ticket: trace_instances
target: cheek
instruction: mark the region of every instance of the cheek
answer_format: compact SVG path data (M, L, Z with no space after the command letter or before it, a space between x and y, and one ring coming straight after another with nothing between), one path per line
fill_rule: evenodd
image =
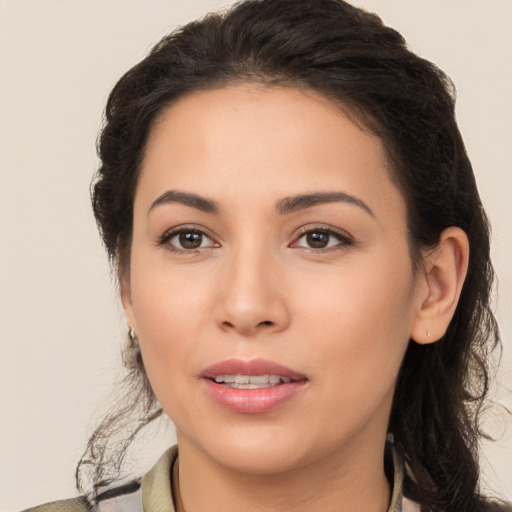
M406 283L389 282L373 273L371 278L344 279L345 286L326 285L322 301L311 301L309 314L300 330L305 344L301 359L308 360L316 397L322 397L313 403L310 411L311 417L325 418L325 411L330 411L322 426L324 439L338 440L342 431L353 436L374 418L380 426L387 423L396 380L409 340L409 319L410 303L405 300L399 287L407 288Z
M401 265L388 264L380 268L363 265L359 271L354 264L348 272L341 271L315 284L315 288L321 292L314 294L297 293L305 298L300 309L307 312L302 321L301 331L309 334L303 338L305 343L311 343L314 348L310 354L312 367L321 367L329 378L329 385L334 385L335 380L363 393L367 391L377 383L385 387L393 384L408 344L413 314L413 282L407 260Z
M208 283L189 274L174 270L170 271L157 265L140 265L140 272L134 267L132 274L132 299L142 354L148 376L160 402L169 402L171 393L178 394L180 387L187 384L195 376L190 372L184 373L183 370L190 361L200 339L200 333L211 315L208 314L210 297Z
M201 275L192 270L173 267L166 264L165 258L140 258L141 263L134 262L131 275L133 308L140 334L146 333L153 343L165 342L174 334L184 335L183 343L187 344L188 339L187 332L192 338L194 329L198 327L204 320L204 313L205 305L209 300L211 287L208 281L204 279L204 271Z

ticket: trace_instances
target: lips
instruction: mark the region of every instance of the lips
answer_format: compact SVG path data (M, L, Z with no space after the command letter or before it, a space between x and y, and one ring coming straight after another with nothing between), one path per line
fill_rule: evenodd
M206 378L213 379L219 375L228 375L233 374L254 376L263 375L278 375L289 378L293 380L307 379L305 375L272 361L261 359L246 360L234 359L230 359L215 364L203 370L201 376Z
M270 412L292 399L304 389L308 381L305 375L272 361L261 359L255 359L247 361L238 359L230 359L215 364L202 371L201 378L202 382L208 395L215 403L232 412L250 414L254 414Z

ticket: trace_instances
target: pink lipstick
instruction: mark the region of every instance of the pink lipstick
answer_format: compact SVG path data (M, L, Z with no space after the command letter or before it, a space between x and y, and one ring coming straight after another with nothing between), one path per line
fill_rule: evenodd
M216 403L229 410L237 413L254 414L270 412L293 398L304 389L308 381L305 375L272 361L261 359L246 360L236 359L230 359L215 364L207 368L202 372L201 377L207 393Z

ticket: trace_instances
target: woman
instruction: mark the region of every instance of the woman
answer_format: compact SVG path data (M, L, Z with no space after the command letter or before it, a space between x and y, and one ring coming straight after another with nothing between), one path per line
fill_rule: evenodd
M489 256L489 228L455 118L452 83L437 67L409 52L402 37L378 19L339 0L253 0L186 26L162 40L147 57L120 80L110 96L99 146L101 164L93 186L93 207L108 254L117 271L129 332L127 363L136 385L130 406L105 421L92 438L78 470L79 484L88 497L46 506L39 510L160 510L195 511L268 510L475 511L500 509L478 491L479 414L488 386L488 355L500 340L488 299L494 275ZM108 461L108 438L139 405L144 411L131 437L164 411L177 427L178 447L171 448L143 480L116 487Z

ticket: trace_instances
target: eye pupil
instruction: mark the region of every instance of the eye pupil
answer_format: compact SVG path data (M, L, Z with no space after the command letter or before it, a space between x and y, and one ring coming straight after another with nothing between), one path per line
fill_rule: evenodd
M202 243L202 234L200 233L189 232L179 233L179 241L181 246L186 249L196 249L200 247Z
M327 246L329 241L329 235L325 233L317 232L313 232L306 235L306 240L309 246L313 248L323 248Z

